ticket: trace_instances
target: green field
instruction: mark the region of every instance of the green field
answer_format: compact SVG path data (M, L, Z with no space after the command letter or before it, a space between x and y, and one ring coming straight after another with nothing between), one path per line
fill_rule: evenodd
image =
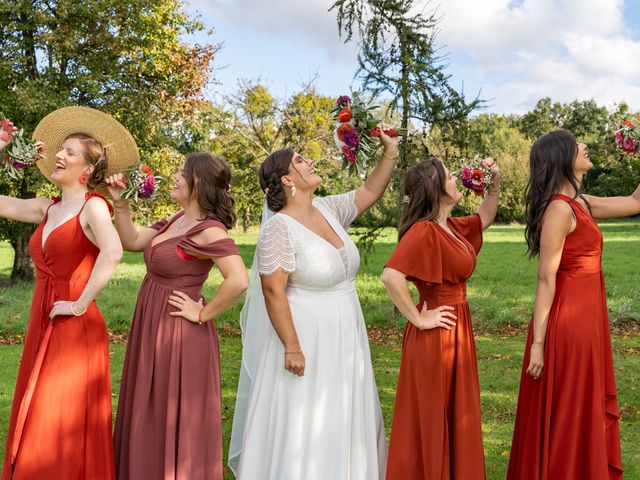
M496 226L487 231L477 270L469 283L469 300L475 323L480 370L484 439L488 476L490 480L504 478L506 473L524 343L525 329L530 316L535 284L535 264L526 259L522 226ZM601 225L605 238L604 266L607 284L621 416L621 429L625 480L640 480L640 366L640 278L635 261L640 255L640 224L636 221L608 222ZM370 332L373 360L387 431L390 427L400 357L403 320L393 316L393 309L379 280L380 269L395 245L395 232L389 231L379 241L373 254L362 265L358 280L359 293ZM0 442L4 444L13 389L22 346L14 344L24 332L31 292L31 285L0 286L0 338L4 343L0 348ZM127 331L137 292L144 270L141 254L126 254L112 281L98 300L115 340ZM230 433L241 348L237 325L240 302L217 322L220 330L223 386L223 423L226 449ZM114 341L111 345L114 412L125 345ZM256 238L254 234L235 234L247 266L251 263ZM12 260L8 244L0 244L0 276L9 276ZM220 281L220 275L214 272L207 283L205 294L211 295Z

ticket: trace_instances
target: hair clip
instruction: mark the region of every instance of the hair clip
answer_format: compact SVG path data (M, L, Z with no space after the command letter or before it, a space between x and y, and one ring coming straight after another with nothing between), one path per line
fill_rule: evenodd
M265 187L264 194L265 199L268 195L269 193L269 188L267 187L266 189Z
M402 200L402 204L408 204L410 201L410 196L408 195L404 195Z

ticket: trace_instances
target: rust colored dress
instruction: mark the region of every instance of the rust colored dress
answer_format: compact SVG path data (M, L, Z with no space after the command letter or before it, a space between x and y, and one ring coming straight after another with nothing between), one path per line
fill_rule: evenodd
M481 425L479 383L476 352L469 308L466 299L466 283L476 266L476 256L482 245L482 226L479 214L448 219L448 226L456 234L456 239L436 223L428 221L416 222L402 238L386 266L404 273L415 285L419 293L418 309L426 302L429 309L444 305L452 306L457 317L456 326L449 330L441 328L420 331L409 321L405 330L387 466L387 480L477 480L485 478L485 469Z
M615 381L603 274L601 269L602 235L591 215L578 203L563 195L555 195L553 200L569 202L576 219L576 229L566 237L556 280L555 297L549 314L544 353L544 368L541 378L536 380L526 373L533 336L530 325L525 351L508 475L509 480L593 480L622 479L622 471L616 385Z
M175 308L167 303L172 290L180 290L196 301L202 298L201 290L214 264L210 258L205 260L190 256L188 252L209 257L221 257L240 254L233 240L227 238L202 246L191 240L192 235L212 227L227 229L219 222L207 218L183 234L163 240L154 245L150 241L143 250L147 273L140 289L130 331L122 378L114 438L117 479L125 480L223 480L222 449L220 364L217 334L213 320L200 325L170 314ZM181 212L169 222L164 220L153 225L159 234L185 213Z
M105 322L94 300L82 316L57 316L51 321L48 316L55 300L75 300L80 296L87 283L100 250L84 234L78 214L51 231L42 247L42 232L49 215L46 215L30 239L30 251L36 272L36 281L27 333L17 380L7 438L2 480L44 480L63 479L110 480L114 478L112 435L111 391L107 334ZM85 201L97 193L87 193Z

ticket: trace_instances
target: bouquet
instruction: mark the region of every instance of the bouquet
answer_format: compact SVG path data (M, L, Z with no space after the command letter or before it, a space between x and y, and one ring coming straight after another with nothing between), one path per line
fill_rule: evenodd
M615 142L618 147L626 153L630 155L638 154L638 150L640 143L640 126L635 125L629 120L623 122L619 128L615 133Z
M42 143L31 140L24 137L24 129L14 131L12 124L1 112L0 115L0 165L7 175L14 180L21 178L23 169L43 158L44 148Z
M131 168L128 172L128 181L127 186L122 195L123 198L136 202L140 199L148 199L152 197L156 191L157 187L161 180L161 176L155 176L153 170L147 165L140 162Z
M462 185L478 196L484 196L488 189L493 185L492 178L492 174L490 170L483 167L482 166L478 157L477 157L470 161L463 160L463 165L458 174L461 181Z
M372 157L377 149L372 138L380 136L377 127L380 121L371 113L379 107L366 104L358 92L354 92L351 97L343 95L337 98L335 107L332 112L336 125L334 131L334 141L341 154L342 166L351 173L355 172L359 174L363 173L372 161ZM384 133L393 137L398 136L398 130L394 128Z

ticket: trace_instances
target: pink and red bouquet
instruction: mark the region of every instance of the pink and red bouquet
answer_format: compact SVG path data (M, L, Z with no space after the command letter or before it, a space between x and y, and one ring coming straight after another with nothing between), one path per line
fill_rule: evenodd
M626 153L630 155L634 155L638 154L640 143L640 126L636 125L626 119L615 133L615 142L618 147Z
M492 178L492 174L490 170L482 167L478 159L468 162L464 161L463 165L458 174L461 181L462 185L478 196L484 196L488 189L493 185Z
M22 171L27 167L42 159L44 151L43 144L26 138L22 129L14 131L13 125L10 120L6 118L0 112L0 166L10 178L16 180L22 177Z
M137 163L128 173L128 182L127 187L122 194L123 198L135 201L142 199L148 199L152 197L156 191L158 185L161 180L161 176L155 176L153 169L147 165L142 163Z
M367 105L358 92L353 92L352 98L346 95L339 96L336 101L336 107L331 111L336 122L334 132L334 141L340 152L343 167L353 173L363 174L372 162L372 158L378 149L373 139L379 136L377 125L381 122L371 113L379 107ZM398 136L398 132L395 128L385 132L388 136Z

